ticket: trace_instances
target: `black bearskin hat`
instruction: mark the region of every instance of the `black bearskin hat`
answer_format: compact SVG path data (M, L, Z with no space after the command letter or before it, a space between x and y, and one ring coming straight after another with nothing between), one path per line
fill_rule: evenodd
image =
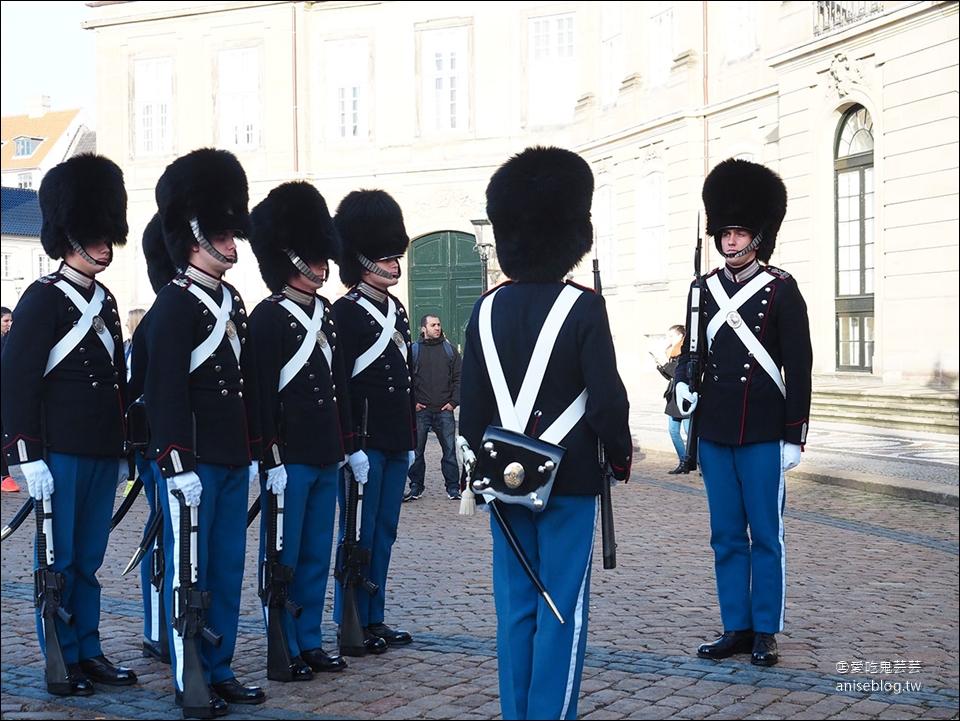
M250 238L251 247L258 261L262 278L273 293L281 292L284 286L298 271L286 251L290 250L308 265L317 261L339 258L341 249L338 235L324 198L313 185L305 181L293 181L277 186L251 212L252 232Z
M148 277L155 293L159 293L160 289L170 282L179 272L169 256L164 239L162 222L159 213L156 213L143 231L142 246L147 267Z
M781 178L774 172L763 165L740 159L730 158L719 163L708 175L703 185L702 198L706 212L706 233L714 237L716 247L722 252L721 243L722 230L730 228L743 228L760 235L760 242L757 248L757 258L764 263L768 262L775 248L777 235L787 210L787 190Z
M248 208L248 188L246 175L237 158L228 151L209 148L201 148L179 158L168 165L157 184L155 194L163 225L164 236L171 259L177 268L184 268L189 264L190 250L197 242L190 225L191 220L197 219L201 233L208 239L219 233L230 231L243 238L249 237L250 227Z
M129 227L126 220L127 198L121 169L111 160L103 156L92 154L79 154L59 164L46 173L37 192L42 218L40 239L43 249L53 259L62 259L70 248L68 234L83 248L104 239L111 247L125 245Z
M362 278L362 266L357 257L358 252L371 261L402 257L409 245L409 238L406 232L401 209L393 197L383 190L359 190L349 193L340 203L335 214L334 222L342 243L342 255L339 261L340 276L342 283L348 287L356 286Z
M562 148L537 146L528 148L505 162L493 175L486 189L487 215L493 226L498 262L506 276L516 281L531 282L558 282L576 266L593 245L591 210L594 181L589 164L577 154Z

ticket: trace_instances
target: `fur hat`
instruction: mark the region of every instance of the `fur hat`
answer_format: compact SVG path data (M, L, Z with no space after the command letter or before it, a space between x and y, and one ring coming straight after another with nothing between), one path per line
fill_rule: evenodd
M83 248L104 239L111 247L125 245L129 227L126 220L127 198L121 169L111 160L103 156L92 154L79 154L59 164L46 173L37 192L42 218L40 239L43 249L53 259L62 259L70 248L68 234Z
M157 293L176 276L179 272L170 257L164 241L162 221L159 212L153 216L143 232L142 245L144 256L147 266L148 277L155 293Z
M405 228L401 209L393 197L383 190L359 190L349 193L340 203L335 214L334 222L342 243L342 255L339 261L340 277L345 286L352 287L358 284L362 277L362 266L357 257L358 252L371 261L402 257L410 244Z
M775 248L777 235L787 209L787 190L781 178L774 172L763 165L740 159L731 158L721 162L707 175L702 190L702 198L706 212L706 233L714 237L716 248L722 252L721 239L723 230L730 228L743 228L760 235L760 241L756 251L758 260L768 262Z
M190 225L191 220L197 219L201 232L208 240L220 232L231 231L240 237L248 238L250 230L248 207L248 188L245 172L236 157L228 151L210 148L201 148L179 158L168 165L157 184L155 194L163 225L164 238L172 261L179 268L185 268L189 264L190 251L197 242Z
M593 245L591 210L594 182L589 164L577 154L562 148L537 146L528 148L511 158L494 173L486 189L486 210L493 227L498 262L506 276L516 281L533 282L555 282L560 280L576 266Z
M314 185L304 181L292 181L277 186L251 212L252 232L250 238L251 247L258 261L262 278L272 292L280 292L289 279L298 272L286 251L292 251L307 264L322 260L329 260L340 256L340 240L324 199Z

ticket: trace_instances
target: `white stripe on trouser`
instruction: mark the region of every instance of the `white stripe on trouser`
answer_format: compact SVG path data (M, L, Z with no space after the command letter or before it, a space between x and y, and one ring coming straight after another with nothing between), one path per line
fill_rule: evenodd
M149 599L151 612L150 631L150 640L156 643L160 643L160 632L166 632L165 625L160 624L164 614L163 610L160 606L160 594L154 585L150 584ZM142 562L147 561L145 557Z
M178 499L168 491L168 504L172 529L173 547L173 561L172 578L174 582L171 604L173 617L179 612L176 606L177 596L177 589L180 583L180 549L181 545L180 530L181 507ZM173 663L175 686L177 690L183 691L183 640L179 633L175 631L171 634L172 640L171 659Z
M587 584L592 562L592 551L585 567L578 594L576 607L574 615L574 633L573 633L564 700L559 719L565 719L572 699L572 692L576 679L579 645L583 624L584 614L588 612L584 607L584 599L587 588ZM594 547L596 532L596 523L595 521L590 548ZM599 519L599 505L595 514Z
M778 513L778 541L780 548L781 584L781 603L778 628L780 632L784 629L785 613L786 581L786 562L785 539L785 529L783 519L783 511L785 499L785 474L781 465L779 481L777 505Z

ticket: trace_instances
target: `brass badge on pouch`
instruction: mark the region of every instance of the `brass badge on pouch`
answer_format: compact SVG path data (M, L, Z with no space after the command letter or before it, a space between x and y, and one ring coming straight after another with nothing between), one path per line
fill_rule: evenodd
M237 337L237 330L236 326L232 320L226 320L225 330L226 334L231 340Z
M504 468L503 475L504 481L507 486L512 489L518 488L523 482L525 473L522 464L515 462L511 462Z
M99 315L95 315L92 319L91 324L94 330L99 334L104 332L105 328L105 323Z

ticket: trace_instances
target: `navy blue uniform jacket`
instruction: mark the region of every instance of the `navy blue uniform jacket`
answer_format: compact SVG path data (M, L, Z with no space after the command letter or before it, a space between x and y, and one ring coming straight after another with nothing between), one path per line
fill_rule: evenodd
M163 476L167 478L184 471L196 471L198 463L245 466L261 457L260 419L254 356L248 347L247 319L242 300L234 288L224 281L217 292L200 286L219 306L224 291L233 295L232 319L236 327L242 350L239 364L225 334L217 349L190 374L191 352L208 337L214 322L213 316L204 304L187 289L193 281L181 274L159 292L148 314L147 333L134 342L134 368L139 357L138 345L146 341L147 368L143 383L143 397L148 419L150 438L146 458L156 460Z
M350 380L350 393L353 420L356 428L362 423L365 399L369 405L367 448L386 452L412 451L416 445L415 408L412 387L409 320L402 304L396 297L391 296L395 304L397 318L396 327L406 348L406 356L391 338L383 353L361 372ZM357 302L362 295L359 290L353 289L336 301L333 306L340 337L345 369L348 376L352 374L356 359L371 347L383 331L381 325ZM387 302L379 303L368 297L366 298L386 316Z
M4 450L8 463L12 465L44 458L41 440L41 416L43 412L48 451L73 455L106 457L123 455L124 433L124 411L126 404L126 374L120 321L115 300L107 288L100 315L114 342L113 358L109 357L96 332L91 328L75 347L47 376L43 375L50 350L70 331L82 313L54 284L63 278L58 272L37 280L26 289L14 312L14 323L3 351L2 372L2 417L4 433ZM70 283L88 301L94 296L94 285L87 289Z
M811 400L812 347L806 306L795 279L783 270L770 266L762 266L758 272L768 275L768 283L749 299L738 311L743 322L767 350L778 368L782 368L787 394L785 400L774 381L749 352L734 330L725 323L721 325L707 354L696 414L700 438L717 443L732 445L783 440L798 445L805 444ZM704 292L701 296L701 328L705 328L719 310L718 302L706 288L706 278L717 274L729 298L752 278L738 284L720 268L704 277ZM683 345L675 376L676 383L689 383L687 367L690 337L689 331ZM706 349L706 338L701 331L701 348ZM689 297L686 318L690 317Z
M626 390L619 375L604 299L591 289L581 287L582 292L559 331L526 431L527 435L539 437L586 387L588 394L585 414L560 443L565 452L557 473L552 493L559 495L598 495L601 489L601 475L598 459L598 437L603 443L615 477L622 480L629 476L633 447L629 424L629 405ZM542 325L565 284L506 283L500 287L492 309L491 328L511 397L515 403ZM501 425L495 397L488 376L479 334L479 300L467 325L461 381L460 431L475 452L479 449L487 425Z
M287 309L280 304L286 296L275 294L260 302L250 316L251 339L255 353L261 401L260 405L264 467L268 469L286 463L321 466L340 462L354 450L351 432L353 425L350 409L348 380L344 366L338 331L331 304L318 295L315 302L322 306L324 314L321 330L332 351L333 369L329 367L316 338L309 339L313 350L304 365L282 390L278 390L281 370L300 348L306 330ZM299 305L308 318L313 316L314 308Z

